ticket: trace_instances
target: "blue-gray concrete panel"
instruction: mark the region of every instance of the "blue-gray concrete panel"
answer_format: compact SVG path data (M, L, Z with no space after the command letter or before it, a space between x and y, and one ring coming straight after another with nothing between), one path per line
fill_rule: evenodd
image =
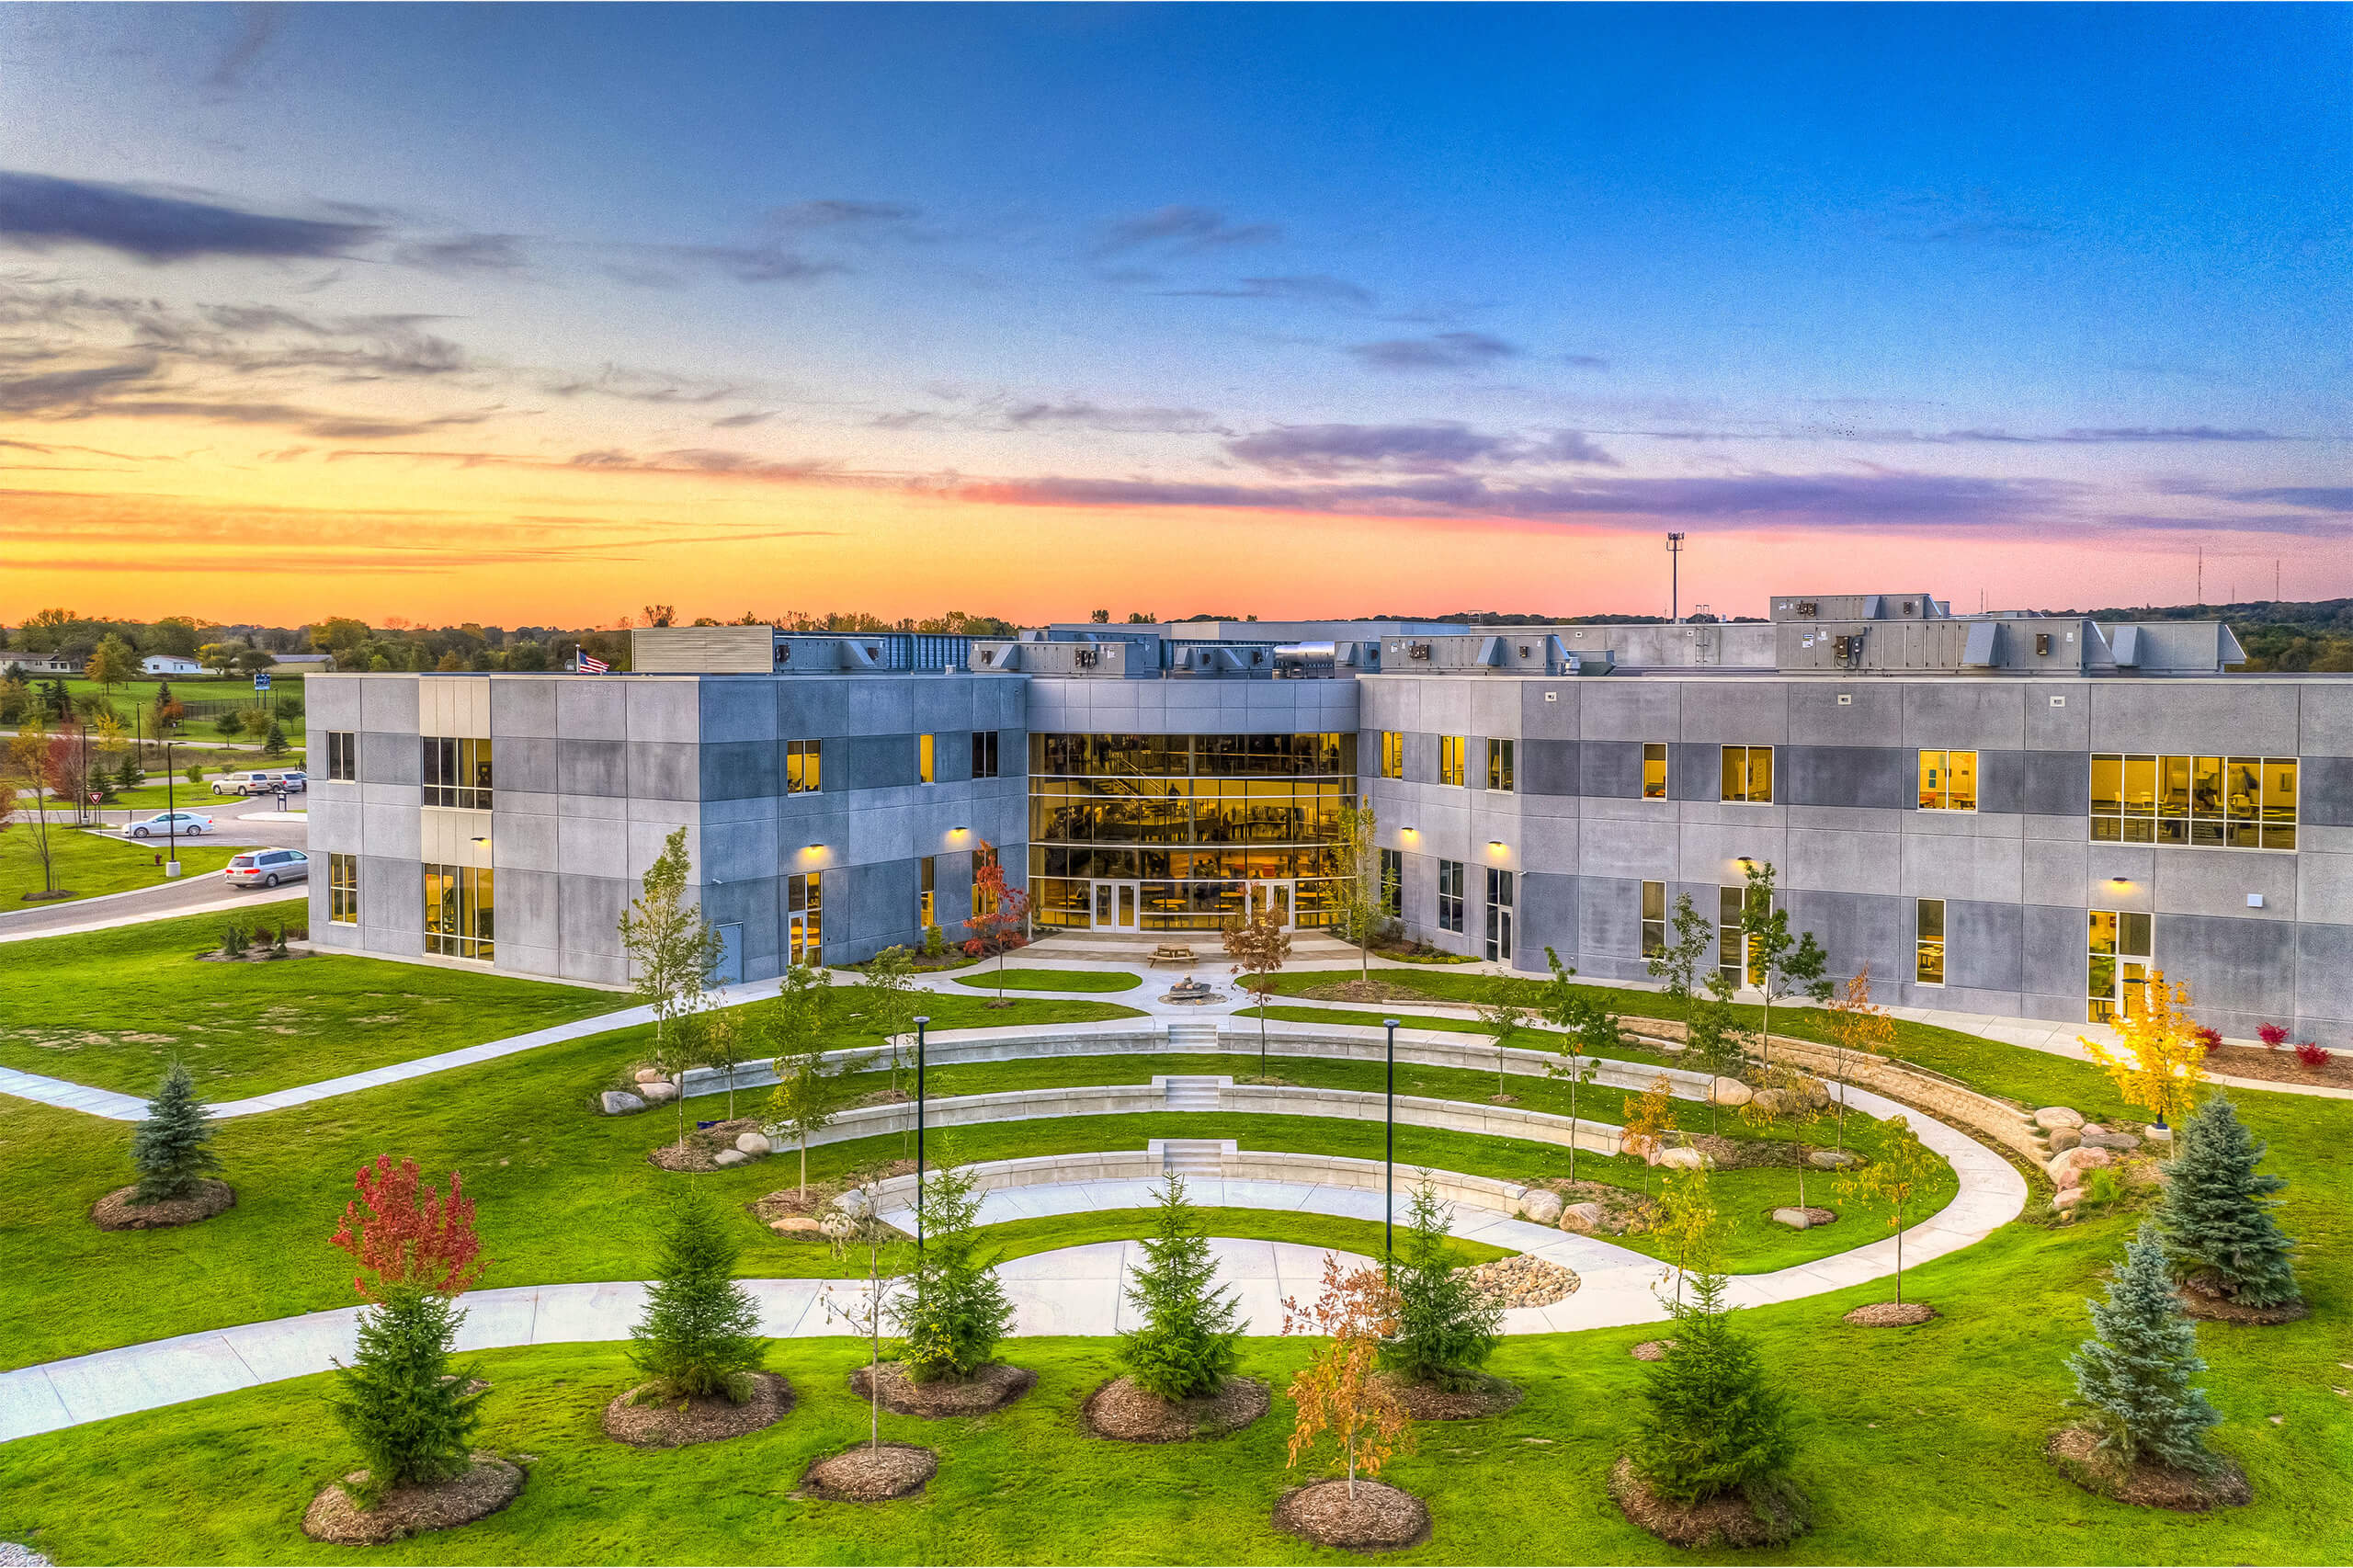
M1577 955L1579 886L1575 876L1529 872L1517 879L1513 967L1526 972L1549 973L1545 953L1548 947L1557 950L1563 963L1574 967Z
M705 741L699 749L699 798L705 801L734 801L772 798L782 793L780 746L775 740Z
M2017 993L2024 988L2024 918L2021 905L1949 899L1945 911L1947 984L1951 987Z
M852 733L849 679L835 677L798 676L773 681L778 710L777 733L780 739L824 739Z
M1722 748L1720 744L1676 742L1669 744L1668 757L1669 794L1674 801L1715 801L1722 798Z
M629 793L633 800L690 801L698 798L700 765L699 747L692 742L631 740L628 744Z
M561 794L626 798L629 790L628 743L618 739L576 739L565 737L557 742L557 774Z
M2020 810L2028 814L2088 817L2089 810L2088 753L2070 751L2035 751L2022 757L2024 776Z
M1900 809L1913 802L1915 788L1912 754L1892 747L1790 745L1776 750L1774 790L1776 802L1796 805Z
M2353 756L2305 756L2299 770L2299 824L2325 826L2353 826Z
M1894 981L1908 983L1913 980L1915 941L1915 913L1910 900L1896 896L1785 888L1781 896L1792 934L1812 931L1828 957L1828 974L1840 982L1868 965L1875 982ZM1714 911L1702 905L1701 913L1712 918Z
M2324 1037L2321 1041L2336 1051L2353 1049L2353 926L2307 924L2298 929L2297 986L2293 1005L2306 1033ZM2276 998L2268 1005L2275 1010L2283 1005Z
M1633 741L1586 739L1579 744L1578 752L1581 777L1579 793L1586 797L1628 800L1641 799L1644 743Z
M703 677L699 684L698 735L706 744L774 741L778 736L778 701L773 687L777 683L767 677L715 676Z
M2088 941L2086 909L2029 903L2022 907L2020 992L2072 1004L2073 1011L2058 1013L2059 1017L2085 1018ZM2034 1017L2052 1016L2035 1012Z
M1988 814L2014 814L2028 812L2026 783L2029 767L2036 761L2057 761L2059 754L2031 754L2018 750L1980 749L1977 753L1977 811Z
M2293 927L2282 922L2172 914L2153 921L2154 960L2170 982L2188 982L2200 1011L2228 1010L2268 1017L2284 1017L2296 1003L2297 938Z
M1579 743L1573 740L1539 739L1516 742L1515 767L1517 790L1524 793L1552 796L1573 796L1580 793Z
M1611 957L1633 960L1641 960L1641 879L1585 877L1579 880L1580 904L1575 957L1564 947L1563 958L1584 968L1597 960ZM1664 875L1647 880L1665 881Z

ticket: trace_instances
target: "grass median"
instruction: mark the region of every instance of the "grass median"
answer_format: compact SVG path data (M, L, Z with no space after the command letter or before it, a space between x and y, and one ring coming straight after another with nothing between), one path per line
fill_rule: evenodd
M55 886L68 896L54 900L38 897L47 887L40 850L40 827L30 820L28 804L23 818L0 835L0 913L52 908L82 899L163 885L168 881L163 861L168 846L163 842L128 842L51 820L46 829ZM178 847L184 880L219 872L238 848L183 839Z

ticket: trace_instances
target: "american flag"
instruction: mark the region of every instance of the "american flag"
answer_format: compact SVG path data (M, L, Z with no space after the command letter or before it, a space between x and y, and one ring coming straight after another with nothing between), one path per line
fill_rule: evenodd
M610 666L605 662L583 651L575 651L575 673L608 673Z

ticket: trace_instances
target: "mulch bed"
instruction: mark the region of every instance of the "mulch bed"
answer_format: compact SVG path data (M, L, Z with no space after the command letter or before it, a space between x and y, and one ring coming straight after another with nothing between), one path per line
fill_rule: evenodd
M1165 1443L1225 1436L1251 1425L1268 1412L1272 1400L1267 1384L1249 1378L1230 1377L1215 1393L1172 1402L1149 1393L1125 1376L1105 1381L1083 1403L1080 1414L1083 1425L1095 1437L1127 1442Z
M377 1545L419 1533L452 1528L490 1516L506 1507L522 1490L526 1473L515 1464L478 1452L470 1469L457 1477L435 1483L398 1487L384 1494L374 1508L361 1511L344 1486L364 1480L367 1471L354 1471L318 1494L303 1516L302 1530L312 1540L340 1545Z
M1470 1375L1463 1389L1449 1390L1428 1383L1410 1381L1389 1373L1379 1373L1373 1381L1404 1408L1410 1419L1441 1421L1480 1419L1504 1414L1517 1407L1525 1398L1525 1389L1506 1380L1483 1373Z
M1659 1496L1635 1471L1630 1460L1621 1456L1611 1470L1608 1485L1611 1496L1629 1521L1670 1543L1686 1547L1722 1546L1740 1548L1782 1544L1806 1530L1811 1520L1803 1501L1791 1488L1742 1489L1695 1504L1682 1504Z
M2330 1062L2317 1069L2304 1067L2290 1049L2283 1048L2276 1051L2258 1046L2227 1046L2205 1055L2204 1064L2209 1072L2225 1075L2290 1084L2315 1084L2339 1087L2353 1087L2353 1054L2343 1051L2333 1051Z
M800 1494L825 1501L863 1503L885 1502L919 1494L938 1469L938 1456L932 1449L912 1445L886 1441L879 1449L864 1444L814 1463L805 1474Z
M2193 1318L2243 1325L2274 1326L2302 1320L2311 1312L2308 1303L2302 1300L2264 1308L2244 1304L2221 1292L2212 1290L2205 1277L2193 1276L2183 1281L2179 1292L2186 1313Z
M2112 1452L2099 1449L2099 1434L2086 1426L2072 1426L2055 1434L2044 1449L2046 1458L2075 1484L2097 1494L2126 1504L2194 1513L2250 1503L2253 1491L2243 1471L2235 1462L2223 1459L2214 1474L2201 1476L2143 1460L2127 1470Z
M939 1381L919 1383L911 1379L901 1362L881 1363L880 1403L894 1414L929 1418L979 1415L1003 1408L1027 1394L1036 1385L1036 1373L1002 1363L991 1363L978 1369L972 1378L960 1383ZM868 1367L858 1367L849 1376L850 1390L861 1400L871 1399Z
M1360 1551L1394 1551L1419 1545L1431 1536L1431 1525L1427 1508L1418 1498L1387 1483L1360 1479L1355 1483L1353 1499L1346 1480L1325 1480L1287 1491L1273 1509L1273 1523L1283 1531L1319 1544Z
M1630 1353L1636 1359L1647 1362L1661 1361L1677 1342L1671 1338L1642 1341L1631 1348Z
M168 1228L199 1222L225 1211L236 1205L236 1194L229 1183L204 1177L195 1194L141 1206L131 1201L137 1190L136 1185L115 1189L97 1201L90 1210L91 1219L99 1229L108 1232Z
M1925 1323L1940 1315L1935 1309L1920 1302L1877 1302L1857 1308L1843 1315L1842 1321L1853 1325L1868 1327L1907 1326Z
M746 1117L720 1122L706 1131L688 1126L683 1151L675 1134L647 1153L648 1162L667 1171L705 1173L721 1169L713 1158L719 1153L734 1147L734 1141L741 1133L764 1131L761 1121ZM675 1131L677 1113L674 1103L650 1107L653 1113L666 1113L666 1119Z
M1427 1004L1440 1000L1415 988L1379 980L1351 979L1347 981L1304 987L1295 994L1298 999L1345 1001L1365 1003L1401 1001Z
M642 1384L610 1402L604 1410L604 1427L609 1436L636 1447L674 1448L716 1441L747 1434L771 1426L793 1409L796 1396L789 1381L779 1373L754 1373L749 1397L740 1405L722 1397L698 1397L683 1402L650 1398L653 1383Z

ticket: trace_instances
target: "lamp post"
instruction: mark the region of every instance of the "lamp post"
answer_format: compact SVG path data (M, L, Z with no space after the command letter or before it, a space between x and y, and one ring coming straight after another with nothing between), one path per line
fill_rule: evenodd
M165 743L166 756L166 780L167 801L166 819L169 846L165 869L167 880L179 877L181 869L176 854L176 821L175 775L173 743L167 739Z
M1393 1276L1393 1173L1394 1131L1393 1110L1394 1092L1395 1033L1400 1020L1391 1018L1383 1020L1386 1033L1386 1067L1384 1117L1384 1165L1385 1168L1384 1206L1384 1269Z
M916 1085L915 1199L916 1244L919 1256L924 1245L925 1234L923 1200L924 1191L926 1113L926 1072L927 1016L918 1016L914 1020L917 1032L915 1074Z

